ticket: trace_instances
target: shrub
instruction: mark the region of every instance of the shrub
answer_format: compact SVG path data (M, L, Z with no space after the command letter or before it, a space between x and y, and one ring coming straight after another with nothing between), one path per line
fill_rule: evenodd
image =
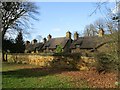
M103 53L97 53L95 56L97 60L96 67L96 68L99 73L104 72L108 72L115 68L114 59L111 54Z
M56 52L57 53L62 53L62 46L61 45L57 45Z
M69 54L69 57L67 54L63 55L61 53L61 57L60 55L56 58L54 59L50 62L49 63L51 67L56 68L60 68L64 69L62 68L67 69L74 70L78 70L77 65L77 64L79 61L81 57L81 55L77 55Z

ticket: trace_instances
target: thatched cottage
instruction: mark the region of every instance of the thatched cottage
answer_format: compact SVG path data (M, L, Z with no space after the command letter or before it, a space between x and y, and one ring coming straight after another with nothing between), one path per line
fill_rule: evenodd
M27 40L25 45L26 47L25 52L28 53L35 53L42 52L42 48L44 44L42 43L37 43L37 40L35 38L31 43L28 41Z
M108 38L110 37L106 37L104 34L104 30L102 29L100 29L97 36L91 36L79 37L79 35L76 31L74 34L74 38L72 41L71 36L71 32L67 31L69 32L66 32L66 36L65 37L61 37L53 38L52 37L50 34L47 36L47 40L46 38L44 38L42 43L37 43L37 40L35 39L30 43L28 40L26 43L26 48L25 52L29 53L34 52L34 53L37 52L51 53L49 52L55 53L58 46L60 46L62 50L62 52L67 53L78 53L86 51L93 52L97 50L100 50L98 49L102 47L106 46L104 47L108 47L110 46L106 44L112 40Z
M47 40L46 38L43 39L43 43L37 43L37 41L35 38L31 43L28 41L26 41L26 48L25 52L29 53L34 52L56 52L56 48L59 46L61 46L62 50L62 52L66 52L64 53L70 52L70 49L69 49L72 42L71 35L72 34L68 31L67 33L66 31L66 37L64 37L52 38L52 37L50 34L47 36Z
M43 51L44 52L56 52L56 48L59 46L61 46L62 50L62 52L70 52L70 49L69 49L72 42L71 35L71 33L69 31L66 33L66 37L65 37L51 38L53 37L49 34L47 38L49 39L44 43L43 49L42 47Z
M101 29L98 31L98 35L96 36L91 36L79 37L79 35L76 31L74 34L74 38L73 42L72 42L70 47L71 51L71 53L73 53L86 52L86 51L89 52L99 51L100 49L98 48L106 47L106 48L110 46L107 44L113 40L109 38L111 37L107 37L104 35L104 31L105 30Z

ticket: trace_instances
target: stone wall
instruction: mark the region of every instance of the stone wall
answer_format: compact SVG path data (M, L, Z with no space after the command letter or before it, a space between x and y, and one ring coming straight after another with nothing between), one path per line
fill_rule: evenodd
M82 57L82 59L80 54L61 55L52 55L54 54L50 55L48 55L44 54L46 55L36 54L8 54L7 57L7 61L10 62L18 63L22 64L20 63L25 64L29 64L38 65L42 67L46 66L48 67L63 68L67 68L78 69L83 70L79 68L83 68L83 64L84 63L85 65L84 66L88 66L88 64L91 64L89 63L94 62L93 58L92 60L88 60L90 59L88 58L87 57L85 62L85 58ZM88 68L84 68L85 69L89 70L88 69Z

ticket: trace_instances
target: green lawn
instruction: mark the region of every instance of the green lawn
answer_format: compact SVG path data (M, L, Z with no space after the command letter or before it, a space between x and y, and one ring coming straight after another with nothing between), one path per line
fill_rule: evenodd
M2 68L2 87L5 88L75 88L76 86L75 82L71 82L71 78L72 77L68 76L67 77L61 74L63 72L67 70L58 70L45 68L41 68L38 66L31 65L15 64L3 63ZM87 87L86 83L85 85L79 87L82 88ZM83 83L83 81L80 82Z

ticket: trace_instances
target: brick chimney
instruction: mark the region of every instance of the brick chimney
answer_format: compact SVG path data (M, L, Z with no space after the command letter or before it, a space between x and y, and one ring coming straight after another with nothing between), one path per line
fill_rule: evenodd
M79 36L79 35L76 31L74 34L74 40L77 40Z
M43 43L46 43L47 39L45 38L43 38Z
M98 32L98 36L101 37L104 35L104 31L103 28L100 28Z
M30 44L30 41L26 41L25 44L26 46Z
M49 34L47 37L48 39L48 41L53 37Z
M69 31L67 32L66 33L66 38L72 39L71 38L71 32Z
M37 40L35 39L33 39L32 44L38 43L37 42Z

